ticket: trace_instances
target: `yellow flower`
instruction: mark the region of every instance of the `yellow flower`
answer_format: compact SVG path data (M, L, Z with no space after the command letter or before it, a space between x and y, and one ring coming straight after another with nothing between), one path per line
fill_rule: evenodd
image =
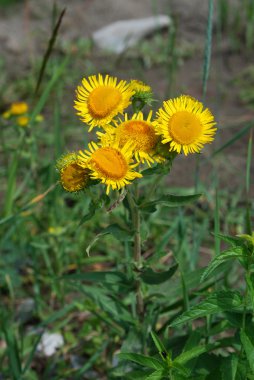
M26 116L19 116L16 120L17 124L22 127L23 127L27 126L29 122L29 118Z
M100 73L97 78L95 75L82 79L82 86L78 86L76 91L77 97L74 107L78 110L78 114L81 118L81 120L90 125L89 131L98 126L104 126L110 122L117 114L122 113L125 108L130 104L130 99L134 92L129 87L126 81L121 80L117 85L117 78L106 75L104 79Z
M151 105L153 101L152 94L152 88L141 81L137 80L132 80L129 85L129 88L133 90L134 94L132 98L132 102L135 112L139 111L143 108L145 104Z
M9 110L7 111L9 111L11 115L20 115L24 114L28 112L28 107L27 103L23 102L14 102L16 103L12 103Z
M2 114L3 119L4 118L5 119L9 119L11 116L11 114L9 110L8 110L6 111Z
M185 155L192 153L199 153L202 148L203 148L204 144L209 143L214 139L214 135L216 131L214 117L208 108L204 109L203 104L190 96L183 95L181 96L164 102L163 107L158 110L157 114L158 116L156 128L158 134L162 136L162 144L170 143L169 151L177 151L177 153L183 151Z
M60 181L64 189L69 192L76 192L81 190L85 188L90 180L90 175L89 177L90 170L83 165L81 168L78 161L78 157L76 153L68 153L60 158L57 162L56 166L60 174Z
M135 91L135 93L152 93L152 90L150 86L141 81L137 80L131 80L129 85L131 89Z
M151 120L152 116L152 112L151 110L146 120L145 120L142 112L133 115L131 119L128 119L128 115L126 113L124 121L119 123L120 124L115 123L116 128L111 128L105 135L101 135L101 140L106 142L110 140L111 136L115 136L115 140L119 141L119 146L122 147L127 143L129 143L133 146L134 150L133 154L138 163L143 163L145 162L149 165L155 161L159 162L163 161L161 157L155 153L156 145L159 139L155 132L154 124ZM98 135L100 136L99 132Z
M121 148L118 142L113 141L108 144L103 144L99 147L96 143L92 142L89 145L89 150L80 151L79 156L79 164L89 167L91 171L91 178L99 180L107 186L106 193L108 195L111 187L114 190L123 188L136 178L143 177L140 173L133 171L137 164L132 164L132 150L130 142Z

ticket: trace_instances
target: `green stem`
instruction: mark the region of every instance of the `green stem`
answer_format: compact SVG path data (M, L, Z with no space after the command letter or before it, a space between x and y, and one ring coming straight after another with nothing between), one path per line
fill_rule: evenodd
M130 208L134 232L134 261L137 268L140 269L142 265L141 243L140 224L140 212L136 203L131 193L128 190L127 197ZM138 279L136 283L136 310L137 314L141 317L143 316L144 308L144 306L140 280Z
M248 262L247 267L246 273L245 275L246 287L243 301L244 305L243 318L242 327L243 331L245 331L246 325L247 306L248 301L248 297L249 291L248 293L249 288L250 272L250 266Z

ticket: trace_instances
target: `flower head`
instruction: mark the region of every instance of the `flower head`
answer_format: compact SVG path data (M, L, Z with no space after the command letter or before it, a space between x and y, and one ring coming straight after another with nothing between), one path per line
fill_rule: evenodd
M132 100L135 106L137 102L137 101L142 103L140 109L142 109L145 104L151 105L152 101L153 101L152 94L152 90L150 86L141 81L137 80L131 80L130 85L129 83L129 88L133 90L134 92L132 99Z
M142 163L146 162L149 165L155 161L160 162L162 161L161 157L155 153L155 148L157 143L159 139L155 132L154 123L151 119L152 117L152 110L145 121L142 111L136 114L135 114L129 119L127 114L125 114L125 119L114 124L116 128L111 128L105 135L101 135L101 141L107 141L114 136L117 142L119 140L119 146L123 147L127 142L133 146L133 153L135 158L137 162Z
M17 124L22 127L26 127L27 126L29 122L29 118L26 116L19 116L16 120Z
M15 102L10 105L10 107L1 115L4 119L8 119L12 117L13 116L18 116L22 115L27 114L29 108L27 103L25 102Z
M20 115L24 114L28 112L28 107L27 103L23 102L14 102L16 103L12 103L9 109L10 114L13 115Z
M89 150L81 151L79 153L79 164L89 168L91 171L91 178L100 181L107 186L106 193L108 194L111 188L114 190L123 188L136 178L142 177L141 174L133 170L137 164L132 164L132 151L131 144L127 143L122 147L120 147L118 142L112 141L107 144L103 144L100 146L93 142L89 143Z
M64 189L69 192L75 192L79 191L83 189L88 185L90 178L89 174L90 170L86 167L84 165L80 166L78 161L78 157L76 153L68 153L60 158L57 162L56 167L60 174L60 181Z
M129 85L131 89L135 91L135 94L140 93L152 93L152 90L150 86L141 81L137 80L131 80Z
M117 78L106 75L104 79L100 73L97 78L95 75L91 76L82 80L82 86L78 86L76 91L77 97L74 107L78 110L78 114L81 118L81 120L90 125L89 131L98 126L106 126L117 114L122 113L125 108L127 108L130 103L130 99L134 92L129 87L126 81L121 80L118 84L117 82Z
M202 148L203 148L204 144L209 143L214 139L214 135L216 131L214 117L208 108L204 109L203 104L190 96L183 95L181 96L164 102L163 107L159 109L157 113L158 117L156 126L157 134L162 135L162 144L170 143L170 151L176 151L180 154L182 150L186 156L191 153L199 153Z

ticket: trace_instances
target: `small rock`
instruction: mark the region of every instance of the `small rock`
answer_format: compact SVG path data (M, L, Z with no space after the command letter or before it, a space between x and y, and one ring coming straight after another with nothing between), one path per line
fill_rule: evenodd
M133 46L139 41L146 36L151 34L160 29L168 27L171 23L171 19L165 15L157 15L159 16L139 19L124 20L115 22L104 27L94 32L92 35L93 40L96 46L101 49L110 51L119 54L123 52L128 48Z
M46 356L51 356L56 352L58 348L62 347L64 344L64 340L61 334L57 333L52 333L46 332L42 335L40 343L38 345L37 350L42 353Z

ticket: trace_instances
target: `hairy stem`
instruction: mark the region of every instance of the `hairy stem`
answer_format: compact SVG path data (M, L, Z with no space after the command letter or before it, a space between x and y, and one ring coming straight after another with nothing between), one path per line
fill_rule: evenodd
M134 232L134 260L135 264L138 269L142 266L141 244L140 225L140 212L136 203L131 193L129 192L128 191L127 197L130 208L133 226ZM136 311L138 316L142 317L144 312L144 306L140 280L137 280L136 291Z

